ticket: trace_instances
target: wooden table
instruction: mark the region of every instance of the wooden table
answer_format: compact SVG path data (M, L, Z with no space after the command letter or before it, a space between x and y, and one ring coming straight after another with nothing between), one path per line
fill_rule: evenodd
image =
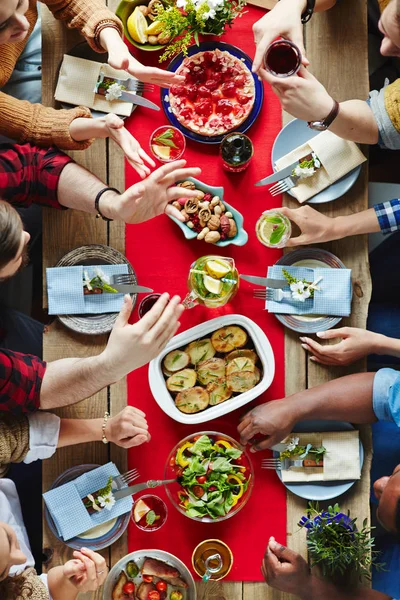
M367 35L367 8L365 0L352 0L352 2L342 2L328 13L314 15L305 31L307 54L312 66L312 71L338 101L354 98L366 99L368 92ZM125 253L124 226L115 222L108 223L76 211L52 211L47 208L44 212L43 253L44 267L53 266L63 255L74 247L88 243L107 244ZM337 254L346 265L353 270L354 296L351 318L344 320L346 325L365 327L370 293L367 236L359 236L323 246ZM298 342L298 335L286 329L285 336L286 370L286 395L364 368L362 361L349 368L337 369L322 367L310 361ZM43 104L54 105L54 89L59 65L63 54L79 41L79 36L55 20L42 4L43 38ZM72 466L86 463L101 464L111 459L123 470L127 464L126 452L112 445L106 447L101 442L60 449L53 458L43 463L43 489L47 490L57 475ZM102 351L106 342L106 336L95 337L76 335L54 320L44 338L44 359L50 361L69 356L89 356ZM124 189L124 160L119 148L112 142L97 140L88 151L73 154L74 158L110 185L120 189ZM109 387L87 400L57 412L62 416L77 418L101 417L112 406L112 414L118 413L126 404L126 382L122 381ZM291 600L293 596L272 590L263 583L239 583L212 584L206 590L199 585L199 597L232 600ZM343 508L348 508L362 520L369 517L369 500L371 445L369 428L363 427L361 433L366 453L362 478L341 501ZM367 208L368 173L365 164L358 181L343 198L331 204L319 206L320 211L331 216L358 212ZM306 508L306 501L288 493L287 502L287 545L306 556L305 533L298 531L297 523ZM47 568L63 563L71 557L71 550L56 540L44 523L44 547L55 551ZM110 566L127 553L127 538L125 534L118 542L103 552ZM101 599L102 594L100 590L97 594L83 595L79 598ZM298 205L287 195L283 201L289 206ZM115 8L117 0L108 0L108 6Z

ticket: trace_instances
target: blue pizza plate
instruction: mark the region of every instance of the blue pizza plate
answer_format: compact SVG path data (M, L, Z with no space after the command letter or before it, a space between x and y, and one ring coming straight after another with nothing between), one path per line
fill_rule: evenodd
M318 501L330 500L338 497L350 489L357 480L344 481L304 483L284 483L286 488L296 495L307 500ZM292 432L310 432L347 431L354 430L354 426L348 422L336 421L327 421L311 420L297 423ZM364 449L361 440L359 441L360 459L360 469L362 469L364 460ZM275 458L279 457L279 452L272 452ZM277 470L277 475L282 480L281 472Z
M172 125L176 127L189 139L206 144L219 144L227 133L211 137L198 134L188 129L181 124L172 112L169 111L170 107L168 93L168 89L162 87L161 92L161 104L168 119ZM199 46L195 45L191 46L188 50L188 56L191 56L199 52L210 51L217 49L228 52L244 62L251 72L253 62L251 58L240 49L230 44L223 42L209 41L211 42L201 42ZM264 96L264 91L263 84L258 78L256 74L252 74L255 85L255 99L253 107L247 119L235 130L244 133L250 128L258 116L262 107ZM185 57L182 52L171 61L166 70L175 72L181 65Z
M276 171L275 165L276 161L317 135L322 132L310 129L305 121L294 119L287 124L280 132L276 138L272 149L271 158L274 171ZM315 204L326 203L337 199L349 191L356 181L360 173L362 165L360 165L337 181L308 200L308 204ZM289 189L288 193L293 196L293 194Z

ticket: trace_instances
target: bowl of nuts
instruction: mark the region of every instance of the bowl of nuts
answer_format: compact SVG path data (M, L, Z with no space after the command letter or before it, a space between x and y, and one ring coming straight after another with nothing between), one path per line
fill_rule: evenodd
M185 181L177 184L182 190L182 197L171 204L180 211L185 220L183 223L174 217L169 215L172 220L178 224L187 239L203 240L207 243L222 247L232 244L242 246L248 241L248 235L243 226L243 215L223 200L224 188L209 186L193 178L189 178ZM185 198L185 189L197 190L199 194L194 198Z
M164 6L163 0L122 0L118 6L115 14L121 19L124 29L124 33L129 42L136 47L146 51L155 51L164 49L166 45L170 42L171 38L163 29L163 25L157 20L158 10L158 6Z

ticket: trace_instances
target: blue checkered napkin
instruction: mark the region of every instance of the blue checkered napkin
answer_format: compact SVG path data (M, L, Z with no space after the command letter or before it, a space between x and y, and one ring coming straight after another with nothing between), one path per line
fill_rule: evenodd
M47 507L53 519L59 535L66 541L90 529L131 511L133 502L131 496L117 501L111 510L104 509L90 516L82 501L87 494L95 492L106 485L109 477L120 474L114 463L111 462L80 476L73 481L60 486L43 494Z
M266 303L267 310L274 313L303 315L312 314L331 316L349 316L351 312L352 288L351 269L322 268L288 267L276 265L268 268L267 276L273 278L283 279L282 269L286 269L290 274L298 279L304 279L311 283L321 276L324 278L318 285L320 291L314 291L314 298L310 298L303 302L292 299L284 299L280 302L268 301ZM282 291L290 291L289 285Z
M92 314L115 313L120 311L123 303L123 294L117 294L107 293L85 296L83 293L83 269L87 270L90 278L96 275L96 266L71 266L69 267L63 267L47 268L46 272L48 299L48 313L57 315L70 314ZM114 274L123 274L128 273L128 265L124 264L117 265L102 265L98 266L106 275L110 276Z

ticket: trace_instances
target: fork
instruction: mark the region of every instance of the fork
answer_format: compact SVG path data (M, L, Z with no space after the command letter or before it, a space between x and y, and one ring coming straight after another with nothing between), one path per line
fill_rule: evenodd
M126 274L113 274L111 277L111 284L120 284L122 285L127 284L131 284L136 285L137 283L133 275L129 273L124 273Z
M272 197L285 192L296 186L299 179L300 178L296 176L291 175L279 181L268 189Z
M254 290L253 294L255 298L257 298L269 301L281 302L284 298L291 299L291 292L285 292L280 289L272 289L268 288L264 290Z
M139 91L146 92L153 92L156 87L152 84L145 83L133 78L123 79L119 79L115 78L114 81L118 84L125 87L126 91L130 91L135 92Z
M273 458L263 459L261 463L262 469L273 470L287 470L293 467L304 467L303 460L291 460L287 458L283 459Z
M112 482L112 488L119 490L132 482L137 479L140 475L138 470L135 468L125 473L113 477Z

